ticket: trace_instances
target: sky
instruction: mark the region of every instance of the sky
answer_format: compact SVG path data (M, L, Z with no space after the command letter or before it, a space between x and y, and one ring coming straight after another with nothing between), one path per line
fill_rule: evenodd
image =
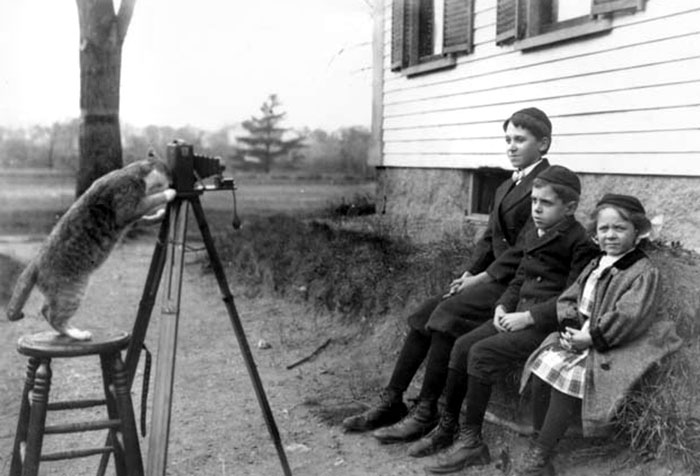
M148 125L190 126L211 130L242 121L258 114L261 103L272 93L277 94L286 113L285 126L333 129L354 125L369 126L371 115L371 52L372 22L370 0L138 0L123 49L121 87L121 120L138 128ZM79 32L76 0L0 0L0 126L21 126L50 123L79 117Z

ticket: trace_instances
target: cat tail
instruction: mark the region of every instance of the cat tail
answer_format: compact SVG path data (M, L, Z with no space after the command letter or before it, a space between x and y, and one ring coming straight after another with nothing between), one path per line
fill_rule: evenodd
M7 306L7 318L11 321L21 320L24 316L22 310L37 280L38 270L37 266L33 263L29 263L20 275L16 283L11 297Z

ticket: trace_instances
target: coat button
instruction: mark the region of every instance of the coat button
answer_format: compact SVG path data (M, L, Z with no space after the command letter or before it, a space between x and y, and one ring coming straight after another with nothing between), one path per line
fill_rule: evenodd
M540 276L539 275L536 279L537 282L541 282L542 281L542 277Z
M608 362L604 362L601 364L601 368L604 370L610 370L610 364Z

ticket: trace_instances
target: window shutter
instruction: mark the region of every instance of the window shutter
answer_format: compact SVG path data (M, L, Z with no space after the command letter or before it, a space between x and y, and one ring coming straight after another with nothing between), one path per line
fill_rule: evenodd
M434 25L433 19L434 15L434 0L420 0L418 7L418 41L418 56L420 57L432 55L434 51L433 45Z
M391 71L397 71L406 66L406 61L407 59L405 45L405 37L404 33L405 27L405 3L409 0L393 0L392 5L392 39L391 62Z
M445 0L444 19L444 32L443 53L452 53L459 52L470 53L473 45L473 0Z
M497 5L496 43L498 45L511 42L519 38L519 30L521 22L522 10L524 6L524 2L520 0L498 0Z
M592 6L591 11L593 15L609 13L624 10L629 10L633 11L642 10L644 6L644 0L592 0Z

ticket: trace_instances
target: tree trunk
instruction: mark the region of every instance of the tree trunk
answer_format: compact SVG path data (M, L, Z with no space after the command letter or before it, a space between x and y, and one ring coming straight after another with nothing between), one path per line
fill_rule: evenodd
M79 133L79 165L76 181L76 197L80 196L97 178L122 166L122 150L119 118L121 57L122 45L133 11L135 0L123 0L120 7L119 14L115 14L112 0L77 0L80 28L80 107L81 111Z

